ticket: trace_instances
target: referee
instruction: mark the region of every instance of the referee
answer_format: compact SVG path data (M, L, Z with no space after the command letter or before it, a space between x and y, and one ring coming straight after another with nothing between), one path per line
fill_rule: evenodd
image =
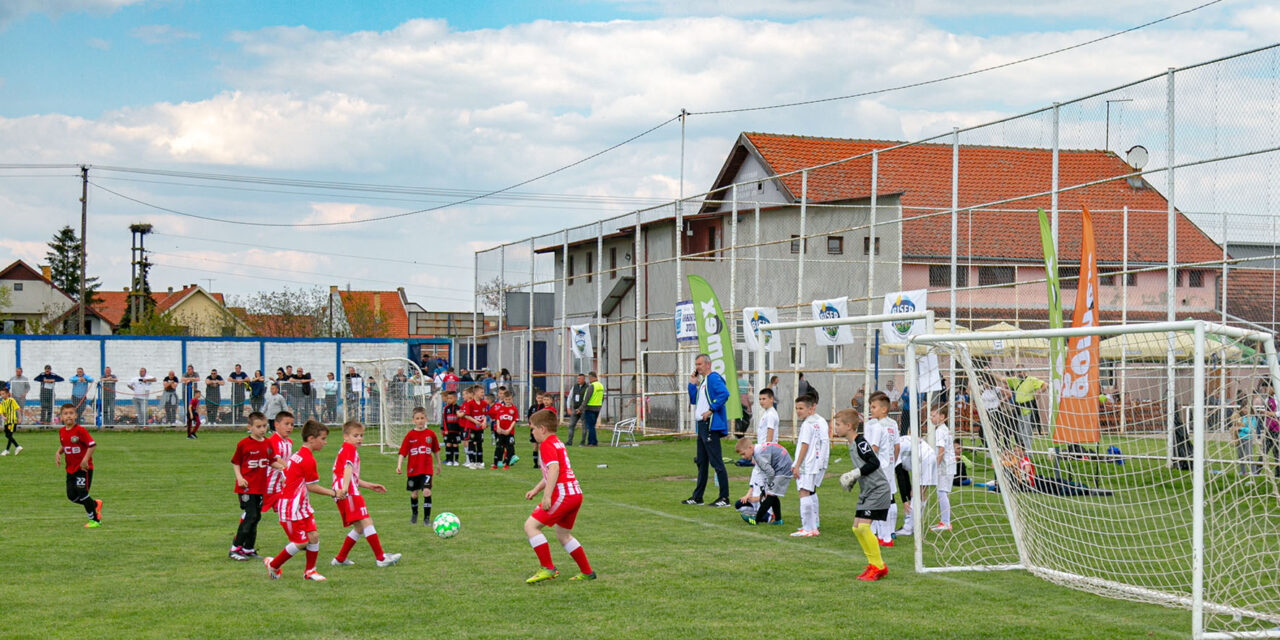
M691 374L688 389L690 403L694 408L696 423L697 445L695 460L698 470L696 487L691 497L681 502L687 505L702 505L709 465L714 468L719 488L719 497L708 506L723 507L731 505L728 499L728 479L721 455L721 439L729 433L725 405L730 396L723 376L711 370L711 362L708 354L699 354L695 361L695 373Z

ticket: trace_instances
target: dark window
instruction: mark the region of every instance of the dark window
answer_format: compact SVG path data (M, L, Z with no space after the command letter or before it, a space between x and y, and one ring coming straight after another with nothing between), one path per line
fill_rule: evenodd
M610 279L616 279L617 275L617 251L616 247L611 247L609 251L610 271Z
M16 291L22 291L23 289L23 283L14 283L13 286L13 290Z
M830 255L843 255L843 236L827 236L827 253Z
M871 238L866 236L863 240L864 250L864 255L870 255L870 250ZM880 255L880 242L881 238L876 236L875 241L875 255Z
M573 254L568 256L567 271L567 284L572 286L574 277L574 258Z
M798 254L802 253L802 246L804 252L807 253L807 239L802 241L799 235L795 234L791 234L791 245L790 252L793 254Z
M1080 273L1079 267L1059 267L1059 285L1062 290L1076 288Z
M1204 287L1204 271L1188 271L1188 286L1194 288L1200 288Z
M1015 269L1011 266L985 266L979 268L978 272L979 278L979 285L983 286L992 285L1012 284L1015 280Z
M936 287L949 287L951 282L950 269L950 265L929 265L929 285ZM967 286L968 269L962 265L958 265L956 274L957 284L958 288Z
M1115 272L1099 272L1099 286L1115 286L1116 282L1116 276Z
M1126 286L1136 286L1137 282L1137 273L1127 273L1126 276Z
M717 248L716 228L713 226L708 226L706 230L707 232L707 251L710 252L710 256L714 256L714 252Z
M596 267L592 252L587 252L586 256L586 260L588 271L586 277L588 283L593 282L594 272Z

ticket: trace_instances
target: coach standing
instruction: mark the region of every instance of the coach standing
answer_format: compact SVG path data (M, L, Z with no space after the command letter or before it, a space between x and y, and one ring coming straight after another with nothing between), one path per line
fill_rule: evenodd
M711 362L708 354L699 354L695 361L695 373L691 374L688 389L690 403L693 407L696 424L697 445L695 461L698 471L696 487L691 497L681 502L688 505L702 505L709 463L715 470L719 491L718 498L709 505L715 507L729 506L727 474L722 460L720 440L728 434L728 426L725 405L730 396L723 376L711 370Z

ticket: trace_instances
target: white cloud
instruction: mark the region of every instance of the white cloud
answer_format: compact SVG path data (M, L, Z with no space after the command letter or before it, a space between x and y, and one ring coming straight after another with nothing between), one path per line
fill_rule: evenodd
M187 31L168 25L143 25L131 30L130 35L148 44L156 45L169 44L188 39L199 39L199 34Z
M24 241L5 238L0 238L0 249L6 250L10 256L9 260L0 261L7 264L13 260L23 260L33 266L43 260L48 247L46 243L35 241Z
M86 42L87 45L92 48L103 51L108 51L111 47L111 41L96 37L94 38L89 38Z

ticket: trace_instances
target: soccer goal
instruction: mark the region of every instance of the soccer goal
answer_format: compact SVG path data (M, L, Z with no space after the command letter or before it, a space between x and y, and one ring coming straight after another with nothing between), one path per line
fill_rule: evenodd
M915 337L907 346L911 357L932 354L957 364L956 396L946 402L971 484L954 486L950 496L952 530L934 531L918 525L914 539L917 571L1024 569L1048 581L1105 596L1191 609L1193 637L1280 637L1280 440L1275 433L1276 352L1272 334L1194 321L996 333L940 334ZM912 473L918 523L938 522L936 491L921 502L920 473ZM933 436L927 417L921 410L912 414L913 432ZM908 368L910 386L916 388L914 368Z
M403 358L364 359L342 360L344 420L359 420L367 426L364 445L379 446L379 453L396 453L406 433L413 427L412 416L413 409L420 406L426 409L429 418L435 415L432 404L436 398L430 377L426 376L413 361ZM345 377L348 369L353 369L359 377Z

